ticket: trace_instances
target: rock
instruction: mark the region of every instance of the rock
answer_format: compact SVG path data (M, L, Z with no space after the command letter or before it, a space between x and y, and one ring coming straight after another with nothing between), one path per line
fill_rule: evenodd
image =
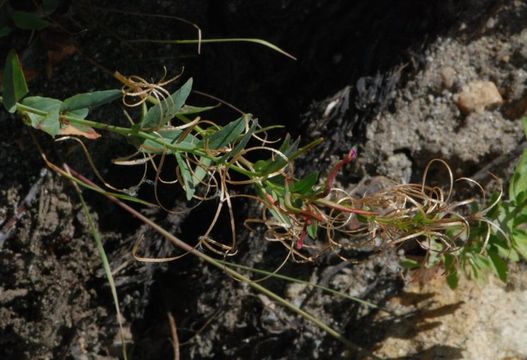
M390 300L390 308L401 315L398 321L386 322L387 337L376 351L376 355L385 358L449 359L483 360L500 359L527 359L527 343L524 338L527 333L527 278L524 274L525 268L518 268L513 271L509 283L505 285L492 277L488 283L481 286L463 279L459 288L454 291L450 290L443 278L435 277L425 280L424 284L409 283L401 295ZM379 317L388 316L380 313Z
M456 73L455 71L452 67L448 66L446 67L445 67L440 70L440 74L442 82L442 86L446 89L451 89L455 83L456 77Z
M467 114L474 112L482 113L488 106L498 105L503 103L503 99L496 86L492 81L474 81L463 87L460 93L457 94L454 98L458 107L463 113Z

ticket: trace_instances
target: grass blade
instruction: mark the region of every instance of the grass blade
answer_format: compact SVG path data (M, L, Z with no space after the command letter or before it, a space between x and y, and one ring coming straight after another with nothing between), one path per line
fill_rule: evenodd
M174 40L148 39L127 40L130 43L146 43L169 44L195 44L218 43L251 43L261 45L279 53L293 60L297 60L297 58L273 44L267 41L261 39L255 38L219 38L215 39L196 39Z
M111 290L113 300L116 312L117 319L120 331L120 336L122 347L123 358L127 360L126 341L125 342L124 330L118 296L109 261L104 248L102 237L96 226L80 189L76 182L72 181L72 183L78 195L81 202L83 212L88 222L89 230L95 241L103 266L106 277ZM71 175L69 168L65 165L66 172Z

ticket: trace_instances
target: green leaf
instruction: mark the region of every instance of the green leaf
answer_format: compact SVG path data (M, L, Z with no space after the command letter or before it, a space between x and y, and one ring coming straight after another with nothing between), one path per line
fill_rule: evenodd
M488 257L480 254L476 254L474 257L474 260L477 266L481 269L489 269L493 268L493 265L491 259Z
M4 108L12 114L16 109L16 103L26 95L29 91L27 85L19 59L15 51L11 50L8 55L4 67L3 99Z
M514 249L525 259L527 260L527 232L523 230L519 229L515 229L512 234L512 240Z
M68 111L81 109L86 108L92 109L99 106L106 104L118 99L122 96L122 91L117 89L113 89L111 90L95 91L93 92L78 94L67 99L63 101L62 111Z
M490 270L494 270L494 267L489 257L481 255L477 253L466 253L469 258L472 271L472 274L468 274L476 281L481 284L487 279L486 276Z
M508 271L508 267L506 261L498 255L498 251L492 248L488 250L488 254L492 263L494 271L503 282L507 282Z
M451 289L456 289L458 285L459 281L459 275L458 271L456 267L456 258L452 255L447 253L443 256L444 260L444 265L445 271L447 274L446 279L447 283Z
M313 239L317 239L318 235L318 225L317 221L313 221L310 225L307 226L307 232L310 238Z
M2 26L4 27L0 27L0 38L8 36L11 32L12 30L11 28L7 26Z
M525 117L522 119L522 123L525 136L527 137L527 117Z
M193 177L189 167L187 163L183 158L180 153L176 153L175 155L179 167L180 173L183 179L183 186L186 193L186 198L188 202L192 199L195 192L195 189L193 181Z
M452 289L456 289L458 287L459 281L459 274L457 270L455 269L454 269L450 272L449 272L446 278L448 286Z
M218 161L218 163L223 163L239 154L246 147L252 136L257 127L258 123L257 120L253 120L251 125L248 131L243 136L241 139L231 151L223 155Z
M212 160L208 158L202 157L199 162L199 163L194 170L194 173L192 178L192 182L194 186L194 187L198 186L208 173L208 169L212 162Z
M522 192L527 191L527 150L524 151L519 161L512 178L509 188L509 198L514 199L518 197Z
M256 163L260 166L255 169L260 173L257 175L263 176L267 175L279 170L287 165L288 161L281 156L276 155L274 160L270 159L265 161L258 162ZM288 158L296 152L299 144L300 140L299 138L292 143L289 135L287 135L279 150L282 153Z
M17 28L25 30L41 30L49 26L49 22L44 19L37 14L29 12L21 11L14 11L11 13L11 17Z
M70 116L82 119L85 119L87 116L89 112L89 109L87 108L80 108L82 109L70 110L63 113L63 114L67 116ZM63 104L62 107L64 106Z
M193 115L209 111L217 107L218 106L211 106L201 107L186 105L184 105L180 110L180 111L175 114L176 118L178 116Z
M313 192L313 186L317 184L319 179L319 174L316 170L316 172L311 173L302 179L296 182L290 186L290 191L295 193L299 193L304 195L308 195L309 192Z
M62 102L56 99L36 96L34 97L27 97L21 103L46 113L44 114L36 114L27 112L23 113L30 119L32 127L39 129L55 137L60 131L61 124L59 119Z
M512 248L510 242L498 233L499 234L492 234L489 241L496 250L497 251L497 255L501 257L510 261L515 262L519 261L519 255L516 250Z
M420 266L419 262L413 259L405 258L401 259L400 259L399 263L403 268L408 269L415 269L420 267Z
M200 145L205 146L210 149L218 149L226 146L230 144L240 136L245 128L245 122L244 117L240 117L240 118L229 123L219 130L213 133L209 136L200 141Z
M268 209L274 219L275 219L281 223L281 225L287 225L288 228L291 224L291 218L286 215L285 215L281 212L276 211L274 208L270 208Z
M179 139L183 131L179 129L168 128L164 128L157 131L155 134L157 134L160 141L168 145L175 145L182 151L191 151L195 149L198 142L196 138L192 134L187 134L184 139ZM142 143L142 151L149 153L161 153L164 151L171 153L172 151L162 144L152 140L147 140Z
M177 113L181 110L191 92L193 80L191 77L183 86L158 104L150 108L141 123L141 129L159 129L168 123L168 121L175 117Z

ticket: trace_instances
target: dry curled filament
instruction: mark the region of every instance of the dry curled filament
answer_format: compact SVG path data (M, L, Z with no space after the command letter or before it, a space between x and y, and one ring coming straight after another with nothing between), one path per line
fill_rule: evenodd
M294 160L318 145L319 139L299 149L299 140L294 141L288 136L283 139L270 140L269 128L262 128L250 114L244 114L236 120L223 125L202 117L200 108L187 106L175 96L190 93L191 80L181 87L188 86L187 90L172 94L165 88L180 76L166 80L166 71L157 83L151 83L138 76L115 75L123 84L123 104L128 107L144 106L143 117L136 122L127 114L135 129L140 129L142 138L135 142L136 153L114 160L117 165L144 166L140 182L129 189L119 189L130 194L146 183L153 184L157 205L169 212L174 212L169 205L163 204L159 189L161 185L179 185L188 200L197 206L204 201L213 201L216 207L206 232L198 237L197 245L221 255L234 255L237 251L235 217L232 200L239 198L254 200L260 205L260 216L247 219L244 224L251 229L256 225L264 225L266 240L283 244L293 259L300 261L311 261L328 250L344 257L345 249L380 249L397 246L411 241L428 252L454 252L469 239L471 224L476 221L486 221L484 215L489 208L472 213L471 206L476 199L455 200L454 185L462 182L482 188L472 180L465 178L455 180L449 166L443 160L434 160L425 168L422 184L399 184L386 180L381 187L365 186L365 181L353 189L345 189L335 185L336 175L357 157L355 147L332 167L324 178L315 173L299 178L295 177ZM427 178L431 165L440 165L446 170L449 179L446 188L428 184ZM213 238L214 227L224 218L222 214L227 215L231 235L229 241L223 242ZM149 119L155 126L144 126L144 114L148 117L156 105L159 121ZM104 180L96 168L96 175L108 186L116 190ZM154 174L153 180L146 180L147 174ZM93 165L85 146L82 147ZM274 147L280 141L280 147Z
M170 96L170 92L165 87L179 78L181 74L167 80L165 80L167 73L166 67L164 69L164 73L160 80L155 83L149 82L140 76L132 75L127 77L116 71L113 76L123 83L122 89L123 95L123 104L127 107L134 107L139 106L146 102L149 96L151 96L159 102L160 101Z
M260 219L249 219L247 224L262 223L266 226L266 238L270 241L280 242L291 251L292 257L299 261L311 261L328 250L344 257L345 250L380 250L412 242L421 247L427 254L438 253L455 252L469 240L471 226L475 222L486 222L488 226L487 238L490 233L490 228L496 226L484 217L493 205L475 212L470 206L478 200L474 198L454 200L454 184L464 183L478 187L484 193L482 187L473 180L466 178L454 180L452 172L447 163L441 160L432 160L425 169L422 184L398 184L385 178L374 178L367 187L365 181L349 191L338 187L331 187L324 198L314 198L305 202L302 211L294 211L276 202L267 202ZM441 164L450 176L446 190L439 186L427 185L427 178L430 167L435 164ZM383 180L382 185L378 186L379 179Z

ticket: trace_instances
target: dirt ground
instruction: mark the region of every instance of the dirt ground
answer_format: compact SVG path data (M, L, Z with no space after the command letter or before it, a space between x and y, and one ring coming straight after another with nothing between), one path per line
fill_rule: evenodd
M116 86L107 72L93 65L94 61L113 71L158 78L164 64L170 73L178 73L185 65L185 76L193 76L199 90L214 94L259 117L265 124L280 123L305 141L322 135L328 140L300 163L298 171L325 170L355 144L359 147L359 160L337 179L349 187L366 177L385 176L401 182L419 181L429 160L439 157L450 164L456 176L472 176L485 185L490 184L489 170L506 181L525 143L519 119L527 113L527 6L523 1L470 0L433 2L409 1L395 6L392 1L307 1L303 3L255 1L250 5L234 0L220 2L203 0L190 3L183 1L117 1L111 6L129 13L111 13L104 1L67 3L59 11L61 19L70 28L78 51L58 64L48 80L44 67L47 57L39 44L28 46L26 33L0 43L0 50L20 47L22 60L39 74L29 85L33 94L63 98L76 93ZM53 143L48 136L28 130L20 120L2 111L0 115L0 338L0 359L119 359L118 328L110 292L95 245L73 188L44 165L32 135L55 163L66 162L85 174L93 173L75 144ZM167 241L96 194L85 194L102 233L117 283L132 359L165 359L174 357L167 313L176 319L182 359L327 359L351 357L340 342L218 270L190 257L172 263L148 264L135 262L130 251L138 238L147 238L145 254L164 257L173 251ZM450 291L441 277L426 278L424 285L402 276L397 251L387 251L379 255L357 254L358 265L328 255L311 264L287 263L281 272L331 287L389 309L390 314L298 285L270 279L262 283L341 331L346 337L384 359L527 359L527 278L525 264L518 264L508 285L492 280L488 285L462 284L460 291ZM122 39L195 37L195 29L179 22L148 18L145 13L172 14L200 24L206 37L261 37L276 43L299 57L296 63L254 45L205 46L199 57L195 47L128 45ZM187 241L195 241L211 212L207 206L190 211L180 195L167 191L164 195L171 207L183 211L179 216L153 210L146 214ZM272 271L285 258L284 248L262 241L262 233L239 230L240 253L232 261ZM119 186L138 174L112 166L109 160L130 150L124 141L108 135L88 145L102 174ZM474 82L492 83L503 101L468 110L459 104L460 94ZM92 114L94 118L123 121L118 107ZM255 205L239 204L239 214L255 213ZM221 109L216 116L230 120L231 113ZM194 94L192 98L197 104L207 101ZM431 175L441 182L441 172Z

